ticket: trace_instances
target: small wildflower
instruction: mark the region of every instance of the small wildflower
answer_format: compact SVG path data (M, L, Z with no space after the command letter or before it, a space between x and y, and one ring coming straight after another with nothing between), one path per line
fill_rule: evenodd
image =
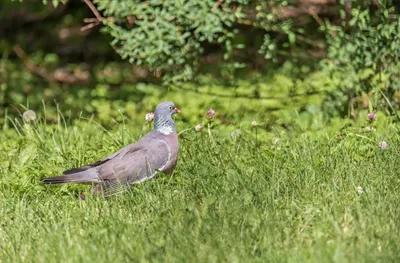
M376 129L374 127L368 126L364 128L366 129L364 130L369 131L375 131Z
M154 118L154 113L150 112L151 113L147 113L145 116L145 120L149 122L153 120Z
M272 139L272 143L273 145L277 144L277 143L279 140L280 139L276 137Z
M363 194L364 192L362 187L360 186L358 186L357 189L357 193L359 194Z
M388 145L386 141L384 140L383 139L379 145L379 147L383 150L387 149Z
M347 233L349 230L349 228L346 224L343 228L343 233Z
M382 249L381 242L378 242L378 252L382 252Z
M257 126L257 122L256 121L252 121L251 125L254 127Z
M215 111L211 108L207 111L206 118L209 119L213 119L215 115Z
M372 122L376 120L376 113L374 112L370 112L369 114L368 112L367 119L371 122Z
M28 110L24 112L22 116L24 120L29 122L30 121L34 121L36 118L36 113L32 110Z
M203 127L203 126L199 124L200 125L196 125L195 128L195 130L198 132L200 132Z

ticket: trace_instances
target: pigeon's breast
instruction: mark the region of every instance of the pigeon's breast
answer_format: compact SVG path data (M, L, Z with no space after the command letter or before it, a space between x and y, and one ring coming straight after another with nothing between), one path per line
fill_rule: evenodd
M178 152L179 148L177 135L176 133L172 133L168 135L166 135L166 141L169 146L171 151L169 160L167 165L164 171L167 174L171 174L175 168L177 163L178 157Z

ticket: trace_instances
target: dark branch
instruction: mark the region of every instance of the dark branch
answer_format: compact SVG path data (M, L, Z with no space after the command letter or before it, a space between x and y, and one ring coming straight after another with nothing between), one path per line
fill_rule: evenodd
M91 10L99 22L100 22L104 19L97 10L96 8L90 0L84 0L84 1L88 6Z

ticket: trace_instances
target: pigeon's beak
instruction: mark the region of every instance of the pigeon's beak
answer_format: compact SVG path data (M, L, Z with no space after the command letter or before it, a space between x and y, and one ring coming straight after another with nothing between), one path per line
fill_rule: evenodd
M181 112L178 108L174 108L174 111L179 114L181 114Z

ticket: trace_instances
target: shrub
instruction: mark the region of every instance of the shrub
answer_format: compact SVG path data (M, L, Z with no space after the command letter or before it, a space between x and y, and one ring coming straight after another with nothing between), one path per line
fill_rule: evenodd
M354 5L350 12L346 14L344 4L341 13L341 24L336 26L327 21L323 29L326 33L328 48L328 58L321 63L330 74L332 79L338 83L337 88L329 94L326 105L329 109L326 113L337 113L337 106L349 105L349 112L353 116L356 101L371 101L377 107L383 103L394 112L395 93L399 91L400 85L399 77L400 39L400 16L396 13L395 8L386 1L379 1L379 6L377 10L366 9L363 4ZM343 107L338 110L343 111Z

